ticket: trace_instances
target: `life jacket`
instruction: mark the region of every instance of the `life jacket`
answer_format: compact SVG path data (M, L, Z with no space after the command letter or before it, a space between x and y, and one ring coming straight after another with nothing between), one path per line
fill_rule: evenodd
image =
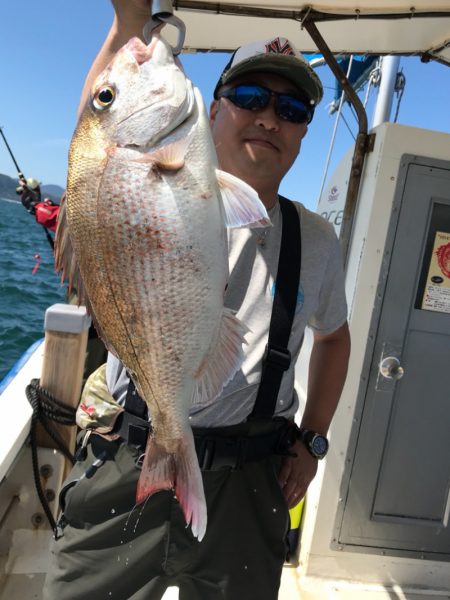
M60 206L52 203L50 200L46 199L44 201L36 204L34 208L36 221L47 229L52 231L56 231L57 223L57 219Z

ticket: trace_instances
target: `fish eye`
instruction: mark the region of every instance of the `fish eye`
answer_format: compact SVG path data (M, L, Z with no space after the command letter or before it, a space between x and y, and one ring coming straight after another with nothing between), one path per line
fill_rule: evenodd
M93 103L94 107L98 110L104 110L110 107L114 101L116 96L116 91L114 87L110 85L104 85L98 89L94 95L93 99Z

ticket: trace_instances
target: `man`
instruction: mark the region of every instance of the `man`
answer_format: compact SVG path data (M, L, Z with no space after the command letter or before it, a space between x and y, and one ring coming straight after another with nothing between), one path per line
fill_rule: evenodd
M181 600L274 600L278 594L288 523L288 508L298 504L316 473L318 458L326 454L328 430L345 380L350 346L339 247L331 226L320 217L297 204L301 225L301 274L294 320L288 346L292 359L274 399L274 418L253 419L271 318L282 227L278 188L295 159L322 91L320 80L288 40L276 38L238 48L217 84L211 110L211 126L221 168L243 179L256 190L269 212L273 228L232 230L229 236L230 277L225 302L249 328L244 365L214 403L191 412L191 423L196 436L208 511L208 524L205 538L199 543L187 527L177 501L169 491L153 494L144 506L132 511L141 455L146 441L138 439L145 427L144 409L119 361L111 356L84 391L79 413L82 426L99 413L98 432L114 434L116 441L106 441L95 433L84 437L80 459L62 493L64 513L61 523L62 536L55 544L55 564L47 580L45 599L54 600L97 598L159 599L169 585L178 585ZM111 31L88 76L81 103L86 103L92 81L130 36L140 36L149 13L145 0L113 0L116 14ZM314 342L310 362L307 403L301 419L302 435L292 426L299 402L294 390L294 369L306 324L314 329ZM117 426L125 416L138 426L124 434ZM206 460L204 450L212 442L215 455ZM285 436L269 444L281 431Z
M41 197L40 182L33 178L26 179L19 173L19 185L16 189L16 193L21 196L21 201L23 205L30 214L35 214L35 208L37 204L41 202Z

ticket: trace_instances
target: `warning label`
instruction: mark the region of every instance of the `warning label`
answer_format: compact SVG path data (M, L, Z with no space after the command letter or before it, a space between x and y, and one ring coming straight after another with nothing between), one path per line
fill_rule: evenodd
M428 272L421 309L441 312L450 313L450 233L440 232L436 232L432 255Z

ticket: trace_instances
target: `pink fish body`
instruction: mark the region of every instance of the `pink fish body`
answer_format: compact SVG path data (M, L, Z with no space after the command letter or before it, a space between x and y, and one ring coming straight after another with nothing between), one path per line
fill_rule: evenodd
M224 308L223 297L228 275L226 226L268 225L268 215L253 189L236 178L218 170L215 150L201 96L182 72L165 41L156 36L148 47L135 37L124 46L93 86L91 102L86 106L74 134L70 150L67 195L58 230L56 264L73 282L91 311L98 331L110 351L120 358L149 408L152 425L137 491L137 502L162 489L174 489L192 533L201 540L206 530L207 516L202 482L188 416L192 406L210 404L241 365L245 328L231 311Z

